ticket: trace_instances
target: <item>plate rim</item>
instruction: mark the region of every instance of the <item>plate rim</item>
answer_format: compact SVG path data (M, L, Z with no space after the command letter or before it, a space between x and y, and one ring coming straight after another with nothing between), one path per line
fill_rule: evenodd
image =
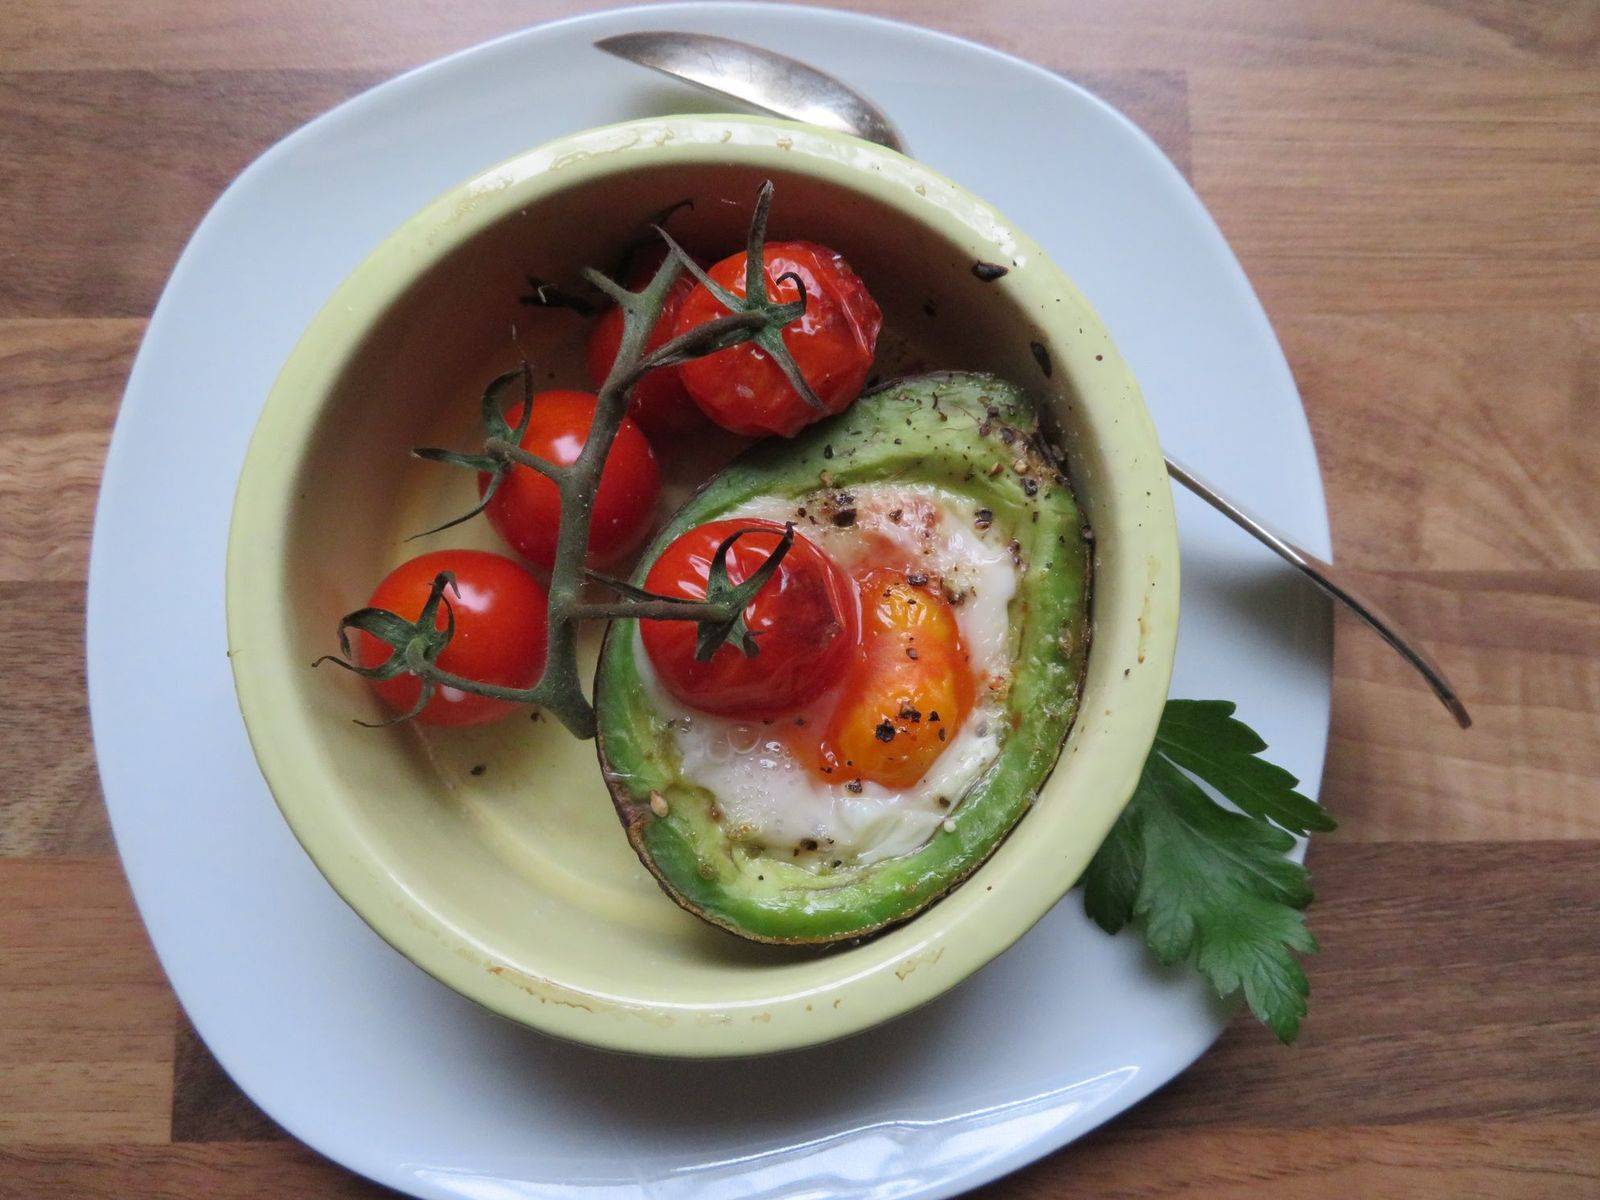
M1171 171L1188 193L1196 214L1228 250L1225 267L1252 302L1249 316L1272 351L1302 411L1294 430L1296 449L1315 465L1318 459L1301 399L1275 331L1237 259L1209 211L1151 138L1123 112L1069 77L972 39L886 17L792 3L766 3L749 0L683 0L664 4L638 4L581 13L512 30L409 68L348 98L287 134L257 156L220 194L190 235L151 313L115 418L96 503L88 575L86 614L87 691L98 766L104 780L99 734L105 709L95 698L107 690L96 665L108 601L103 584L107 554L98 538L110 494L129 472L127 438L120 437L129 396L147 369L148 348L166 323L161 320L169 295L181 285L212 220L245 184L288 150L374 103L381 93L450 64L540 34L633 14L650 17L715 9L731 14L785 13L801 19L836 20L881 28L897 35L910 34L975 52L1075 93L1104 112ZM1191 1054L1181 1054L1164 1077L1118 1089L1115 1099L1095 1108L1092 1121L1079 1125L1067 1118L1021 1143L1015 1151L978 1168L917 1189L914 1195L935 1200L978 1186L1046 1156L1140 1102L1178 1076L1210 1047L1224 1025L1219 1021L1215 1033ZM309 1148L356 1173L417 1196L456 1197L460 1192L428 1185L420 1177L360 1161L357 1154L334 1151L298 1120L285 1120L270 1111L268 1115ZM1316 528L1295 530L1300 539L1327 556L1331 536L1320 468L1308 479ZM112 830L126 875L121 840L112 817ZM225 1070L232 1052L212 1049ZM1325 755L1328 732L1325 724L1316 735ZM128 881L143 920L137 885L129 873ZM165 957L158 946L154 950L165 971ZM200 1036L212 1045L197 1021Z

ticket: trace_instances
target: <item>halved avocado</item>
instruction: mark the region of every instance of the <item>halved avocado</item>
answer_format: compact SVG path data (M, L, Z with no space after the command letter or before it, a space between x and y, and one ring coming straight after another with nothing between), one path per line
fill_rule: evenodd
M1022 574L1009 608L1013 677L1006 708L1010 724L995 760L954 807L950 821L918 850L892 859L823 872L733 843L721 823L715 795L682 777L673 731L655 708L642 678L636 621L614 621L603 645L595 686L600 764L630 842L669 896L691 912L744 938L773 943L821 943L861 937L907 919L955 887L988 858L1027 810L1052 769L1075 716L1087 652L1090 555L1082 516L1027 397L1002 380L978 374L942 373L895 381L792 440L764 440L715 477L678 512L643 556L633 582L641 584L650 564L679 534L760 497L804 498L876 481L931 484L964 496L992 516L992 529L1011 540ZM652 792L665 800L667 816L652 811Z

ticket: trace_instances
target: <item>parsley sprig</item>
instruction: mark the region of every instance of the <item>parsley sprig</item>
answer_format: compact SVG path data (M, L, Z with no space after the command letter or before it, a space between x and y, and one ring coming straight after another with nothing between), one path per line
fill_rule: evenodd
M1170 700L1133 796L1083 877L1086 912L1104 930L1114 934L1134 920L1142 925L1148 947L1164 965L1190 961L1224 998L1242 993L1252 1012L1285 1043L1293 1042L1307 1010L1308 982L1296 955L1317 950L1303 913L1313 896L1306 868L1287 857L1298 834L1334 829L1336 823L1324 810L1296 791L1295 776L1258 756L1267 744L1233 715L1236 705L1225 701ZM1195 782L1196 777L1212 787L1233 807L1221 805Z

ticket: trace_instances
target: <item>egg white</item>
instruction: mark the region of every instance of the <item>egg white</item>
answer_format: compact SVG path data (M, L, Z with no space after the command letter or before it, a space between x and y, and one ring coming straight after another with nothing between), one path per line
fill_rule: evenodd
M860 793L815 778L774 734L785 717L766 722L733 720L687 707L661 688L641 644L635 645L651 702L672 724L684 778L716 796L724 827L736 841L817 871L860 866L912 852L932 838L999 753L1010 666L1009 607L1021 575L1003 530L979 521L974 502L929 484L876 483L851 487L846 494L820 493L800 501L762 497L727 513L726 517L791 521L848 572L864 564L870 532L892 541L907 567L943 581L946 592L962 597L954 611L977 687L975 707L919 782L903 790L860 780ZM845 505L854 510L854 523L839 526L832 518Z

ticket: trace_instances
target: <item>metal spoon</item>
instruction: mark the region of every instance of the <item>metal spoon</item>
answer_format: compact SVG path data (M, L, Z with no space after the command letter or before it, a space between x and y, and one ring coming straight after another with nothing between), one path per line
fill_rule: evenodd
M793 58L751 44L715 36L682 32L652 31L611 36L594 43L598 48L626 60L652 68L719 96L734 98L775 115L853 135L903 153L906 146L896 128L874 104L836 78Z
M774 115L848 133L904 153L907 146L892 123L875 105L838 79L797 60L750 44L705 34L650 31L616 36L596 41L596 47L623 59L651 68L715 94L730 97ZM1344 581L1348 575L1276 532L1168 455L1165 461L1170 476L1306 575L1317 587L1369 625L1420 674L1463 729L1470 727L1472 718L1440 667L1378 606Z

